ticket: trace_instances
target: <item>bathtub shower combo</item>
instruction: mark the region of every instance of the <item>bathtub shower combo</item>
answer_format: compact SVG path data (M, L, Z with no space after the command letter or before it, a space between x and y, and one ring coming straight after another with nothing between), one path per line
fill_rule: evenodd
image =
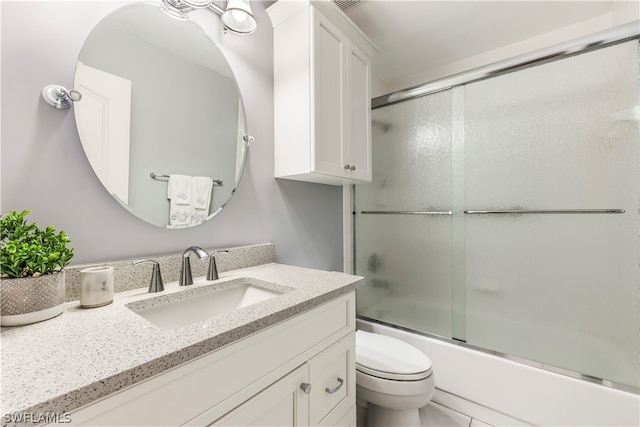
M487 354L545 369L540 373L574 377L591 387L606 388L621 395L637 397L640 376L639 205L640 194L639 63L638 38L632 38L536 62L469 81L425 89L416 97L411 91L374 99L372 115L373 183L353 186L353 272L366 277L366 285L357 292L357 310L361 323L371 329L381 325L409 336L425 337L485 358ZM523 416L525 422L538 423L546 419ZM434 357L436 388L440 373Z

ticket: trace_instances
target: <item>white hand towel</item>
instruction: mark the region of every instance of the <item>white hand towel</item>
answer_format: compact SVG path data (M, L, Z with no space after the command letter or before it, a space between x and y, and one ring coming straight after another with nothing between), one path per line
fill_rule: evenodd
M192 206L193 207L192 214L192 224L200 224L206 220L209 214L209 210L211 199L211 195L213 183L211 178L207 177L194 177L192 181L192 197L193 201Z
M191 205L192 189L192 176L171 174L169 178L167 189L167 198L171 199L174 204L181 205Z
M211 198L212 187L213 183L211 178L207 177L197 176L192 179L192 191L193 203L194 209L205 210L208 212L210 206Z
M192 177L183 175L170 175L167 190L167 196L170 200L169 225L174 226L186 226L192 224Z

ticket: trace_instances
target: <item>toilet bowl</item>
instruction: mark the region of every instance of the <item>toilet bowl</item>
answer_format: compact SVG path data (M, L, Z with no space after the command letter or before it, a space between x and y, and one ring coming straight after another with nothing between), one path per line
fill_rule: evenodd
M356 330L356 393L359 400L367 403L367 426L376 427L386 426L387 427L396 426L401 427L420 426L419 409L428 404L433 395L435 384L430 359L419 350L406 342L387 336Z

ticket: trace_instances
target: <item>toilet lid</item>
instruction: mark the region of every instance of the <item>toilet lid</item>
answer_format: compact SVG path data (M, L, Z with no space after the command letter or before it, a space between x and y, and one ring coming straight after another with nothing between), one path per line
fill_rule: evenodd
M392 379L399 379L403 376L410 376L415 380L417 375L423 378L427 376L432 364L431 360L423 353L412 345L398 339L378 334L361 331L356 331L356 360L357 368L366 373Z

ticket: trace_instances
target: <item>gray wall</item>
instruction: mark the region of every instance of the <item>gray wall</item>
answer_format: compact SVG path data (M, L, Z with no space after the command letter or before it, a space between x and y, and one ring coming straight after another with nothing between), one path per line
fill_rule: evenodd
M249 131L255 138L250 150L244 177L232 201L219 215L204 225L186 230L167 230L153 226L135 217L119 205L104 189L89 165L78 138L72 110L58 111L44 104L40 97L40 90L47 84L72 85L76 59L85 38L91 29L101 18L124 2L71 1L67 2L1 1L2 115L1 128L1 211L32 209L30 219L42 225L50 224L69 234L76 249L73 264L178 252L191 245L222 247L267 242L275 242L277 262L333 270L342 270L342 188L273 179L273 44L271 23L264 9L270 2L253 1L252 6L260 28L250 36L223 35L216 15L200 17L207 22L212 37L217 40L235 72L246 106Z

